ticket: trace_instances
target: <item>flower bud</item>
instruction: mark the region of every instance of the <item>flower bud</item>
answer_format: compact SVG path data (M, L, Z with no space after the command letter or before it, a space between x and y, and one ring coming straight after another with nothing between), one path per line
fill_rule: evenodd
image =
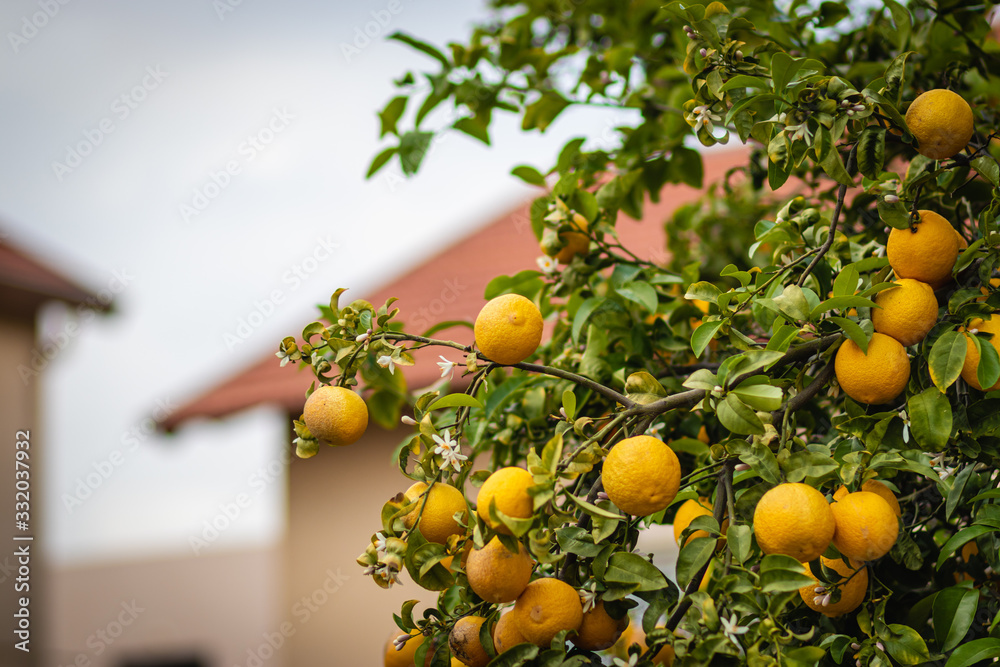
M418 423L411 417L405 415L400 418L402 423L409 426L413 426Z
M708 54L708 50L705 48L701 48L699 52L699 53L702 57L706 57Z
M899 198L897 195L891 194L890 195L886 195L884 198L887 203L894 204L899 202Z

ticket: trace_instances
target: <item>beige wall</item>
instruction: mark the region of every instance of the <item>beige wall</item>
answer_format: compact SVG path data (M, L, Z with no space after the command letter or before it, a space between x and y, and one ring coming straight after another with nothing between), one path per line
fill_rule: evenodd
M46 619L44 541L14 542L13 536L40 535L42 490L41 485L42 435L38 428L36 398L38 390L36 378L26 385L17 371L19 365L29 366L34 342L34 323L31 319L13 320L0 316L0 563L0 666L15 667L52 664L42 652L46 642ZM29 483L30 518L28 531L15 530L15 435L20 430L29 430ZM30 595L28 609L31 652L26 654L14 647L15 612L19 609L18 598ZM19 563L14 549L30 544L30 581L17 583ZM29 591L16 592L15 586L31 585Z
M306 460L295 459L290 466L288 540L288 597L285 613L296 629L288 648L292 667L308 667L320 665L363 667L381 665L384 643L395 627L392 617L406 600L434 601L437 595L418 587L403 573L403 585L385 591L363 574L355 560L365 549L373 533L381 530L380 511L385 501L410 485L390 461L392 451L408 430L398 429L389 433L371 425L365 437L353 445L341 448L322 448L316 457ZM302 612L302 598L312 596L315 608L307 619ZM330 584L331 594L322 589L325 582ZM292 612L297 604L300 612L297 617Z
M268 549L234 551L192 556L61 569L52 571L54 612L51 626L55 647L51 661L44 666L119 667L127 660L196 658L209 667L227 667L257 665L256 659L263 655L266 667L290 667L287 646L276 633L280 633L279 609L282 601L281 573L284 568L280 546ZM268 638L278 649L268 648Z

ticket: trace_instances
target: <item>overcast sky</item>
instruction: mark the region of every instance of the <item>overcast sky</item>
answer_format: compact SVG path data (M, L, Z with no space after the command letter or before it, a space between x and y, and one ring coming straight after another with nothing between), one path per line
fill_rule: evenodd
M544 135L521 135L511 118L497 117L493 149L460 135L450 134L428 157L423 174L402 184L396 167L367 183L362 177L379 146L376 111L394 94L391 82L409 68L433 67L434 62L384 37L399 29L441 44L467 34L474 18L487 16L481 3L467 1L361 0L352 3L261 0L174 0L170 2L7 0L0 5L0 101L5 121L0 128L0 224L11 242L28 249L92 290L114 292L117 313L107 317L71 319L62 309L49 309L43 319L45 333L61 345L41 379L26 378L26 390L42 391L48 546L60 564L170 553L194 553L189 540L241 492L254 499L207 550L272 541L281 531L283 476L258 476L260 469L279 469L286 426L275 411L262 410L220 423L199 425L168 441L144 432L149 415L170 409L276 350L277 340L298 330L339 285L360 297L528 196L508 171L521 162L547 167L567 137L603 134L614 122L602 112L568 113Z

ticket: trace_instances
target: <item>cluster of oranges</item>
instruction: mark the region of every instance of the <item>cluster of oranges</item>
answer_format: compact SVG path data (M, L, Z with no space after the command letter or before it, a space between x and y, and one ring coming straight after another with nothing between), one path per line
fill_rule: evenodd
M843 391L856 401L869 404L890 403L903 392L910 377L910 361L905 348L921 343L938 321L938 304L935 291L951 282L953 268L960 252L968 245L966 240L942 215L930 210L918 210L907 229L893 228L888 235L886 254L890 265L897 278L895 286L878 294L874 300L878 307L871 310L871 320L875 331L865 352L852 340L845 341L838 351L835 362L836 377ZM910 105L906 117L907 125L918 143L917 151L932 159L952 158L967 146L973 134L973 115L968 103L954 92L938 89L923 93ZM979 331L995 334L1000 331L1000 318L993 314L988 320L977 319L971 322L967 334L967 353L961 376L976 389L983 390L977 378L980 353L971 335ZM1000 351L1000 337L994 336L990 342ZM990 390L1000 388L999 381Z
M403 537L417 529L426 541L444 545L449 555L441 564L454 574L464 573L471 591L488 605L512 605L488 628L492 614L462 616L452 626L448 640L454 666L483 667L492 659L481 638L489 635L498 654L525 641L545 648L562 631L580 649L603 650L613 646L629 627L629 617L609 614L600 600L588 598L538 564L502 519L529 520L535 515L532 474L514 466L497 469L484 481L474 509L489 540L474 550L468 501L463 491L445 481L417 482L401 495L411 509L403 518ZM886 485L870 478L855 493L842 486L828 499L820 490L803 483L782 483L767 491L757 503L753 518L754 535L763 554L784 554L804 564L814 581L798 591L805 605L831 618L853 611L864 601L868 586L868 563L887 554L897 541L901 511L898 501ZM911 376L907 348L921 343L939 320L939 306L935 291L949 283L960 251L968 245L948 220L932 210L919 210L908 228L891 230L885 249L896 283L875 296L871 317L874 333L865 352L852 340L845 340L835 355L835 373L841 389L856 401L873 405L893 401L903 392ZM608 450L600 476L607 498L625 514L642 517L666 510L678 495L681 477L680 461L669 445L653 436L638 435L619 441ZM507 294L488 301L474 324L476 346L484 359L500 365L517 365L535 354L543 334L543 318L537 305L521 295ZM934 90L920 96L911 105L905 118L922 154L932 159L950 158L966 147L972 136L972 113L967 103L950 91ZM341 447L359 440L368 423L367 407L358 394L346 388L322 386L308 397L302 420L318 442ZM588 220L575 212L558 209L545 219L558 224L558 232L543 243L542 251L566 265L589 248ZM979 348L970 336L978 332L1000 334L1000 317L971 321L966 332L968 349L962 376L978 390ZM706 497L680 504L674 519L675 539L708 537L707 532L687 530L696 517L713 514ZM416 630L393 637L386 649L385 665L409 667L424 636ZM669 645L653 659L660 664L672 663L673 653ZM1000 335L989 341L1000 351Z

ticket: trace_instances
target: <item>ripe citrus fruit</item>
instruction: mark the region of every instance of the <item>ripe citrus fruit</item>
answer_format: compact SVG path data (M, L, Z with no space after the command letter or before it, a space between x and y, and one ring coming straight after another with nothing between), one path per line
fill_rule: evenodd
M869 404L880 404L889 402L896 398L905 388L910 376L910 363L904 347L895 339L882 333L874 333L869 343L867 354L863 353L856 343L849 339L844 341L836 355L835 362L835 374L842 390L856 401Z
M966 333L967 351L961 374L967 383L980 391L984 390L978 379L978 369L981 355L969 333ZM988 320L976 319L969 322L969 329L994 334L988 342L980 338L980 345L991 344L1000 354L1000 316L992 314ZM986 390L991 391L1000 389L1000 378L996 383Z
M594 607L584 614L581 626L577 634L571 637L572 643L582 649L594 651L606 649L614 645L629 624L629 618L627 614L619 619L614 619L605 611L603 601L598 601Z
M365 432L368 422L368 411L364 400L356 393L344 387L332 386L320 386L307 398L303 411L305 424L314 437L322 443L334 446L345 446L356 442Z
M466 616L459 619L453 627L449 635L449 645L454 657L468 667L484 667L490 662L491 658L479 639L479 634L482 626L486 619L478 616Z
M534 564L533 560L523 545L519 543L519 552L515 554L508 550L498 538L496 536L480 550L475 550L470 553L465 567L470 586L476 594L488 602L497 603L504 603L514 601L528 585Z
M498 655L516 645L528 642L520 632L515 622L515 618L513 612L508 612L500 616L493 632L493 637L495 650Z
M397 651L394 644L396 638L408 634L400 630L395 630L386 643L384 654L384 667L414 667L414 658L417 648L424 642L424 636L420 634L418 630L414 630L409 633L415 637L406 641L401 650Z
M480 489L477 499L477 512L486 524L498 532L505 534L511 534L510 530L501 523L492 521L489 516L490 503L495 502L496 510L510 517L524 519L530 518L533 513L533 501L527 490L533 485L532 475L525 469L517 467L505 467L491 474Z
M873 493L883 498L889 505L897 516L901 516L901 508L893 492L883 483L875 479L869 479L862 484L861 490ZM847 487L842 485L833 495L833 501L839 501L849 493Z
M843 556L860 561L868 561L877 559L886 554L896 542L898 535L898 518L887 501L875 493L863 491L846 494L830 505L836 524L836 530L833 537L833 543Z
M586 218L575 212L569 224L580 231L568 231L559 233L559 239L564 243L563 247L556 252L544 247L542 249L545 254L556 259L563 264L569 264L576 255L586 253L589 248L590 239L587 235L589 224Z
M834 516L823 494L814 488L802 483L783 483L769 490L759 500L754 513L753 526L757 541L763 552L767 554L785 554L803 562L814 560L826 550L834 536L835 526Z
M680 465L676 455L670 447L657 438L642 435L624 439L612 447L604 463L602 477L605 491L612 502L625 513L637 516L646 516L657 512L668 506L678 494L680 480Z
M532 301L520 295L514 294L506 294L492 299L484 306L477 317L474 327L475 341L480 351L489 359L500 364L517 364L533 354L541 341L543 323L541 313Z
M909 106L905 118L908 127L918 144L916 150L922 155L935 160L951 158L965 148L970 141L974 132L974 120L972 111L968 103L959 95L947 89L934 89L919 95Z
M886 253L890 265L898 278L911 278L935 286L944 283L949 279L959 252L959 237L950 223L940 215L930 210L919 210L919 222L912 228L893 228L889 233L886 248Z
M583 614L581 601L578 593L572 586L558 579L549 577L535 580L528 585L518 598L511 613L519 631L526 640L539 646L548 647L555 635L563 630L577 631L581 627Z
M905 278L896 281L897 286L875 294L874 301L880 308L872 308L871 317L875 331L892 337L904 346L914 345L922 341L937 321L938 317L938 303L931 285L912 279Z
M680 505L674 518L673 529L675 540L680 544L682 535L693 520L701 516L713 516L712 504L707 497L700 497L696 499L689 499ZM685 544L696 537L709 537L708 532L699 529L690 534ZM729 520L725 520L721 528L724 534ZM724 539L720 537L720 544Z
M813 577L815 582L799 589L800 596L805 604L810 608L832 618L853 611L864 601L868 586L868 574L862 563L853 567L848 565L841 559L831 559L821 556L821 564L841 574L842 580L834 582L840 591L840 600L823 606L819 600L833 589L828 587L824 592L817 593L815 588L823 586ZM807 563L803 563L808 573L812 576Z
M420 516L418 529L426 540L444 545L450 535L462 534L466 531L453 516L457 513L466 513L467 509L464 495L456 488L444 483L436 483L426 492L427 486L422 482L417 482L404 493L407 501L417 500L417 505L404 519L404 524L407 529L411 528Z

